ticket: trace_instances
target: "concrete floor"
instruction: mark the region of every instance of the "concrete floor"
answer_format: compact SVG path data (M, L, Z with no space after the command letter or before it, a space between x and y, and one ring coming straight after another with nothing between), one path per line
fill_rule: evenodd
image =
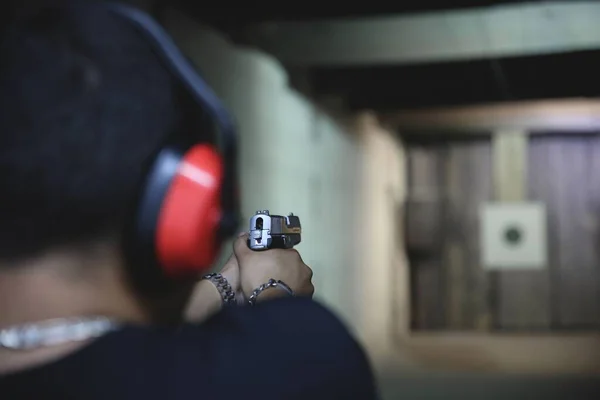
M462 400L481 399L489 400L512 399L524 399L529 400L542 399L546 400L561 399L578 400L595 399L600 400L600 376L593 377L575 376L546 377L513 375L468 374L426 373L394 373L390 371L378 379L383 400L403 399L446 400L458 399Z

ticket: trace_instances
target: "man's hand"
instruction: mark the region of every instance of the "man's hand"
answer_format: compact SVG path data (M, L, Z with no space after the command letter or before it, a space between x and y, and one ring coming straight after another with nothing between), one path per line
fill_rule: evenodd
M241 289L247 299L256 288L272 279L280 280L289 286L298 296L312 296L314 292L314 287L311 281L313 273L311 269L304 263L296 249L274 249L263 251L254 251L248 248L247 241L249 235L245 234L238 237L234 244L234 254L239 265ZM275 288L269 288L256 299L260 301L270 297L286 295L285 291Z
M284 250L276 249L258 252L249 249L247 245L248 233L242 233L233 244L234 252L220 272L228 281L236 293L238 300L243 298L247 299L257 287L265 283L270 279L280 280L289 286L298 296L312 296L314 289L311 281L312 277L312 271L302 260L298 252L293 249ZM189 322L200 322L219 310L222 305L222 299L217 289L210 281L202 280L196 285L185 312L185 320ZM272 288L264 291L256 300L261 301L273 297L286 296L285 292L276 288Z
M213 283L207 280L200 280L194 289L185 311L185 321L194 323L201 322L211 315L217 312L222 306L222 297ZM227 280L238 297L243 295L240 291L240 275L238 261L233 253L220 272Z
M226 278L233 290L237 294L240 290L240 272L239 265L237 259L233 253L232 254L225 264L220 272L221 275Z

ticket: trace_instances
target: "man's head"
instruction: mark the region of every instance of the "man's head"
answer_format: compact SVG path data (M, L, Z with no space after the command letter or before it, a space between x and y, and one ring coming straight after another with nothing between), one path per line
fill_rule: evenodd
M30 257L53 248L83 245L117 235L131 212L131 202L139 188L146 164L169 134L177 128L178 118L172 79L153 53L149 44L126 23L109 14L81 9L49 9L23 18L5 29L0 47L1 56L0 75L0 259L5 262Z
M177 87L147 41L127 23L108 13L84 8L47 8L23 15L3 29L0 48L0 272L31 264L30 259L43 260L46 254L56 253L77 255L88 264L94 264L92 256L103 256L97 248L114 250L121 240L120 236L131 217L135 200L149 162L170 134L180 129L183 120Z

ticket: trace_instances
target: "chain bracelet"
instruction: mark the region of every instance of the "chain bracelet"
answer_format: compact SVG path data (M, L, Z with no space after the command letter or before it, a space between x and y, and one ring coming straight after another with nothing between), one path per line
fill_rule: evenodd
M213 273L206 275L202 278L210 281L214 284L218 291L221 296L224 305L236 305L236 300L235 293L229 283L225 277L218 273Z
M267 289L272 287L281 289L291 296L295 296L295 294L289 286L283 282L279 280L269 279L269 281L261 285L253 291L248 300L248 303L252 306L256 304L257 299L260 294Z

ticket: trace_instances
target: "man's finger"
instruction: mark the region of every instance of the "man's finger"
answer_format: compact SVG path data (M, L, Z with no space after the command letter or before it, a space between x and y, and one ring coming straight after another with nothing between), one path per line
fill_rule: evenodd
M233 251L236 257L240 258L252 251L249 249L247 241L248 241L249 235L247 232L242 232L237 238L234 242L233 245Z

